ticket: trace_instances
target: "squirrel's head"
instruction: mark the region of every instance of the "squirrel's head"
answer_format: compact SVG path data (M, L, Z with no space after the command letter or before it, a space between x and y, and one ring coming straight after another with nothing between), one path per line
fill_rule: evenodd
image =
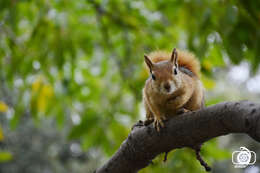
M178 68L178 57L177 52L175 47L169 60L166 60L155 63L153 63L148 56L144 55L145 61L150 71L150 73L152 80L152 87L158 92L166 94L171 94L175 92L181 85L181 81L182 83L180 72Z

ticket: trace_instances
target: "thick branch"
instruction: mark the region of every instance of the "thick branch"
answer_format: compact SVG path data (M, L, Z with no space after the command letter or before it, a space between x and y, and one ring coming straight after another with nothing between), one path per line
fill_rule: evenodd
M260 142L260 105L247 101L242 101L240 102L225 102L194 112L189 112L172 118L165 123L166 127L159 133L153 128L152 124L148 126L137 126L133 128L127 139L123 142L118 150L107 163L103 165L100 169L96 170L96 173L134 173L148 165L158 154L170 151L177 148L188 147L192 147L219 136L231 133L246 133L254 139Z

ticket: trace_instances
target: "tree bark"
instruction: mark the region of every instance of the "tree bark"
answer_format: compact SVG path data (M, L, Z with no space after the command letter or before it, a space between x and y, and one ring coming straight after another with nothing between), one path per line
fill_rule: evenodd
M170 151L177 148L190 147L192 148L213 138L231 133L245 133L247 134L260 143L260 105L249 101L242 101L240 102L224 102L193 112L188 112L172 118L165 122L165 126L159 133L154 129L152 124L145 126L140 125L134 126L131 132L115 154L100 168L96 170L96 173L134 173L143 168L149 165L156 156L161 153Z

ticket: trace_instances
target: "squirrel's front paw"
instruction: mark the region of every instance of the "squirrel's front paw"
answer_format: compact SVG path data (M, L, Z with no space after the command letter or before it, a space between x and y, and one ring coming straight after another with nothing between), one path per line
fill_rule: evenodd
M154 123L153 124L155 129L159 132L161 127L162 129L164 126L163 120L166 120L166 117L162 116L161 118L156 118L154 119Z

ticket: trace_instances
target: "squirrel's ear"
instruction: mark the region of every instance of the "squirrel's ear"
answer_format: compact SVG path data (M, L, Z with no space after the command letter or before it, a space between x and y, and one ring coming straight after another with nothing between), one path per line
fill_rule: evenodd
M150 70L151 71L152 71L153 65L153 64L147 55L144 55L145 62L149 68Z
M178 67L178 56L176 48L174 48L172 52L171 58L171 62L177 67Z

